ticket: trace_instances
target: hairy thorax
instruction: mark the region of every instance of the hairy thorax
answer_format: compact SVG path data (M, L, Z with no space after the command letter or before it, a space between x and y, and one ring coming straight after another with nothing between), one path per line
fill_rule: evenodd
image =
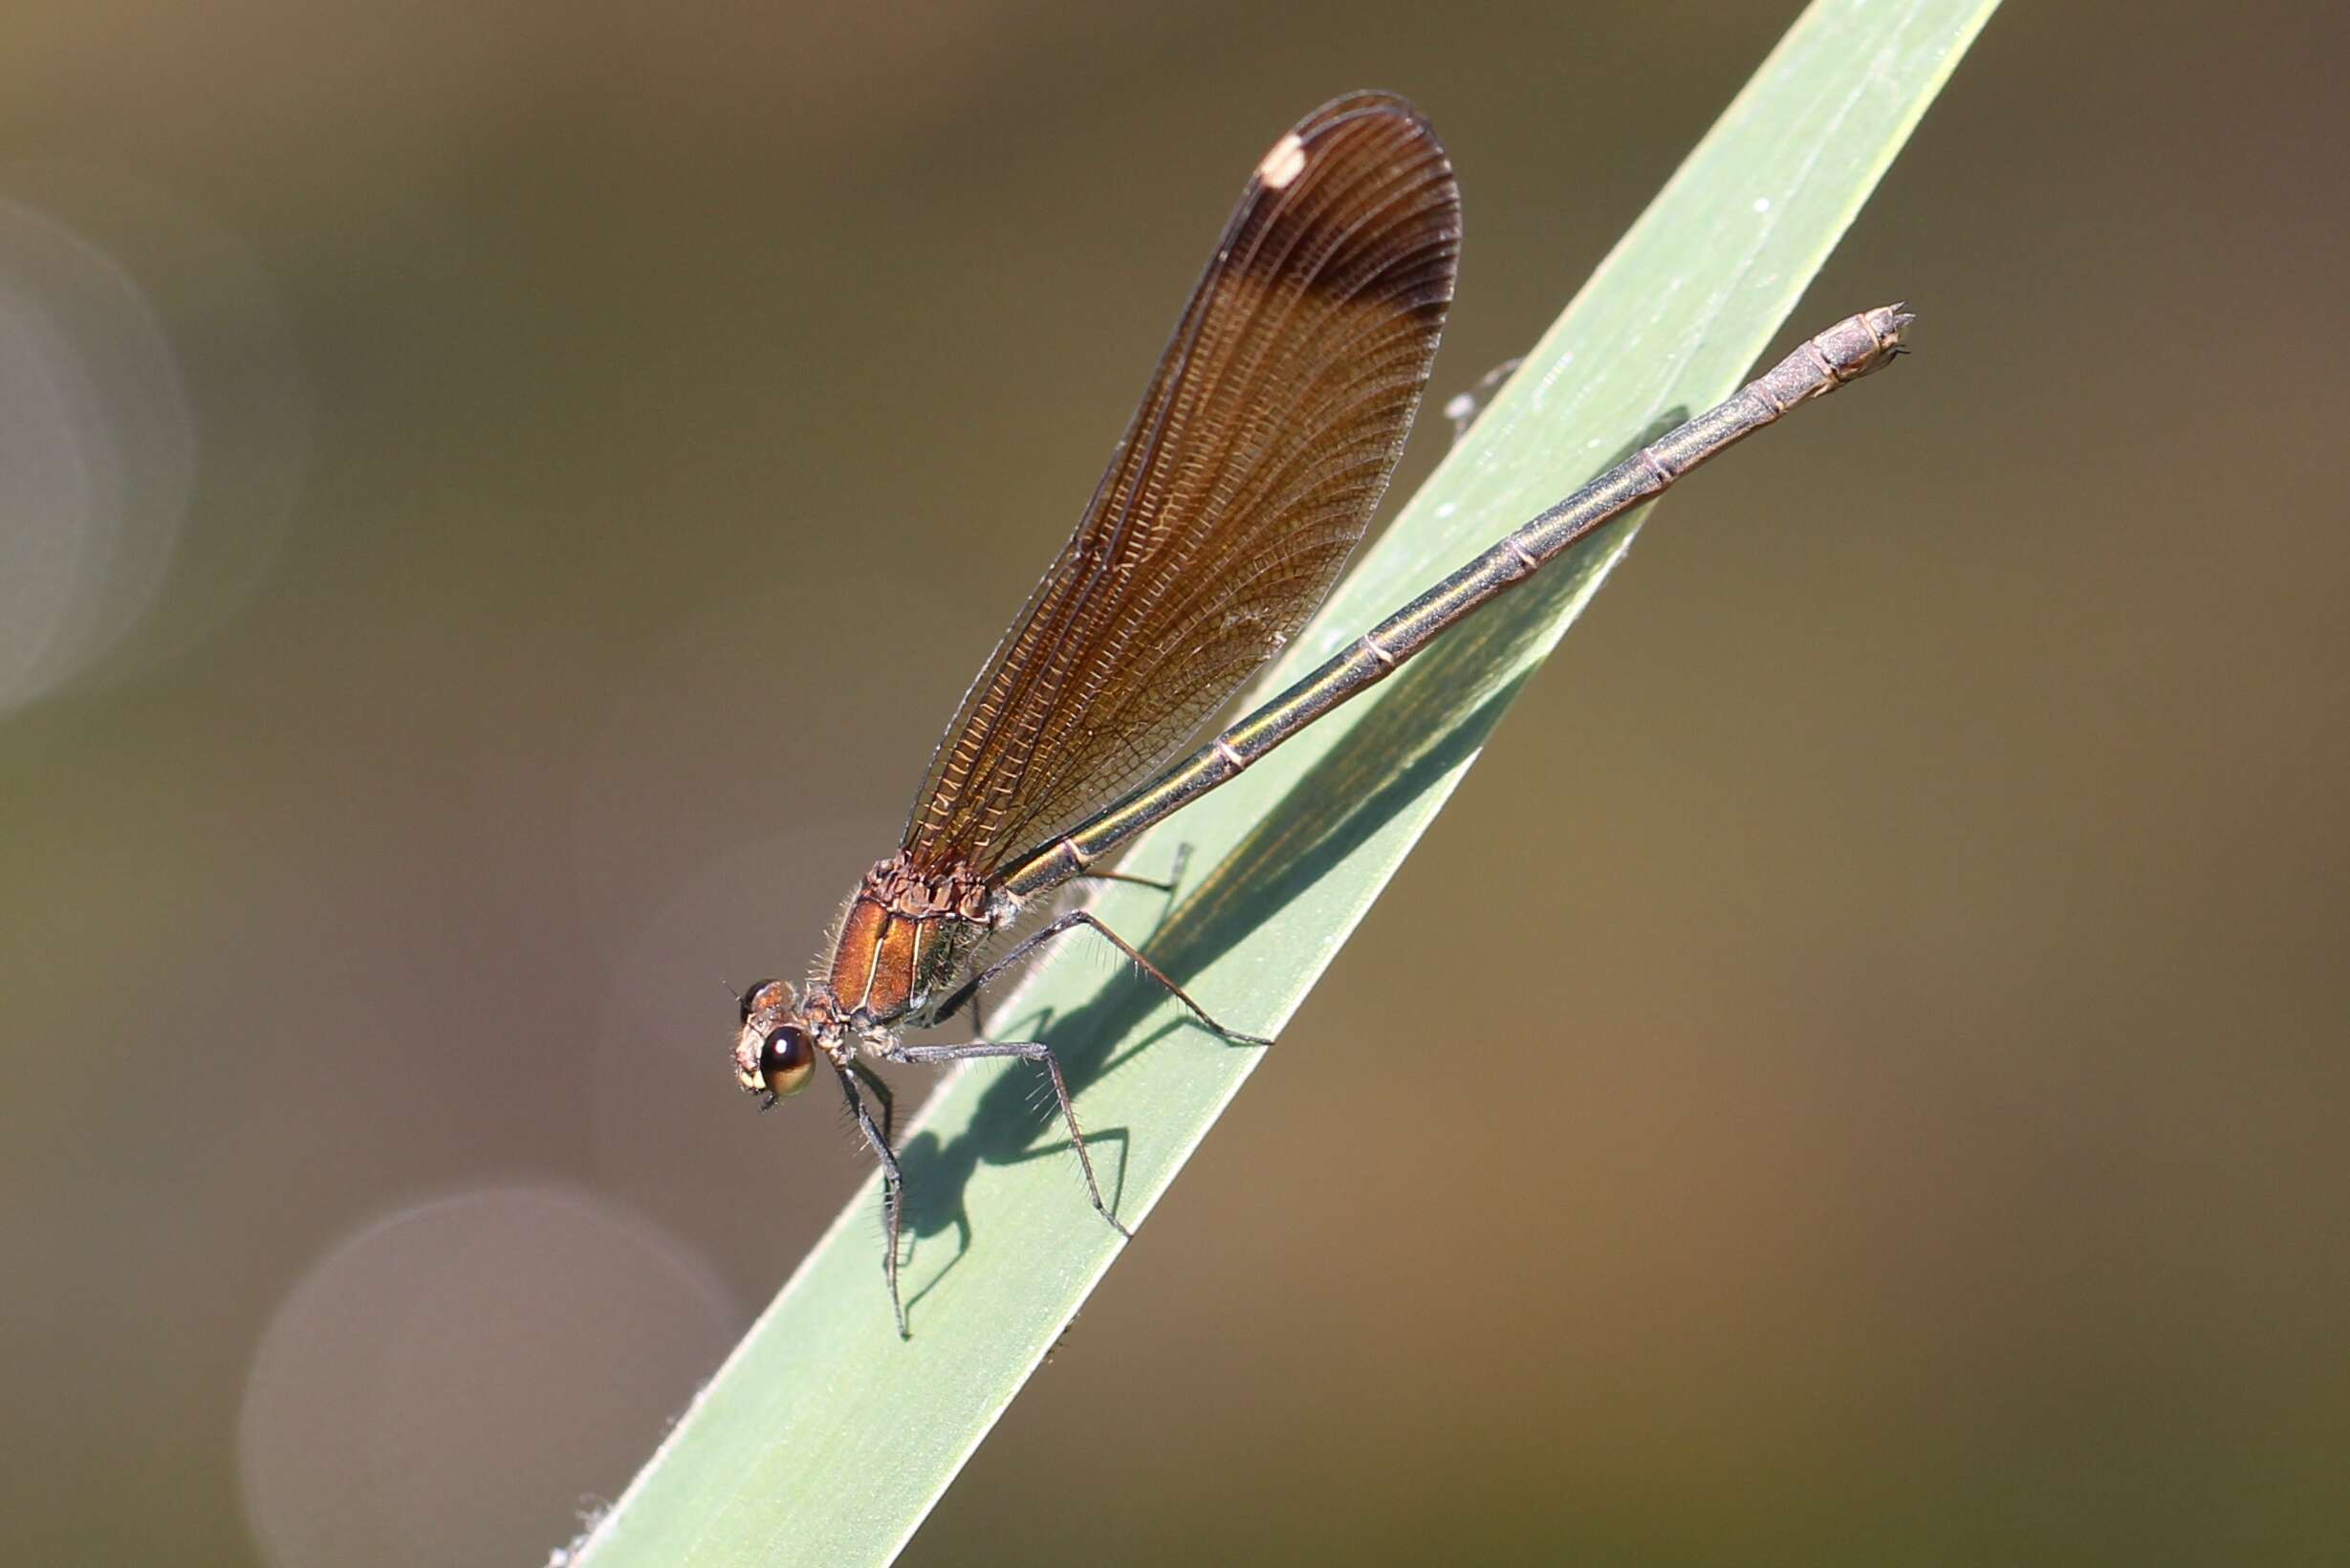
M825 975L831 1006L852 1022L884 1027L902 1019L925 1020L952 984L968 954L999 925L1006 911L996 907L1000 901L975 873L960 863L938 874L917 870L900 854L869 869L843 917Z

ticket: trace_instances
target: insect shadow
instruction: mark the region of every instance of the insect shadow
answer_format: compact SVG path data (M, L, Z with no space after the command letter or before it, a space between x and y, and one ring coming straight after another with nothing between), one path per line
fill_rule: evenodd
M1617 542L1636 514L1599 529L1553 568L1489 610L1458 624L1394 676L1381 701L1333 714L1324 724L1354 722L1191 890L1182 890L1142 946L1153 961L1181 983L1250 939L1411 805L1447 785L1482 747L1532 669L1522 659L1548 638L1559 608L1615 563ZM1072 1149L1039 1073L1013 1067L995 1076L967 1126L950 1138L919 1132L898 1153L905 1183L904 1225L913 1244L953 1231L957 1252L906 1298L908 1316L975 1245L966 1191L978 1167L1069 1158ZM1164 993L1137 973L1063 1015L1043 1012L1005 1019L990 1033L1001 1038L1040 1038L1053 1046L1081 1117L1085 1090L1142 1049L1185 1032L1234 1050L1176 1008L1150 1033L1116 1050L1142 1021L1167 1005ZM1104 1195L1117 1210L1124 1189L1131 1128L1086 1128L1088 1146L1118 1150ZM1675 408L1627 444L1600 472L1687 418ZM1072 1169L1070 1201L1082 1210L1084 1188ZM1266 1020L1242 1015L1229 1022L1254 1029Z

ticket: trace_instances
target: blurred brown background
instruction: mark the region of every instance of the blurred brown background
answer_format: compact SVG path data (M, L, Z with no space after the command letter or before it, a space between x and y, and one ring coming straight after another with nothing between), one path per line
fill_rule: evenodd
M1528 343L1752 71L1796 6L884 9L34 4L0 21L0 1141L1 1553L10 1562L535 1563L612 1492L866 1170L826 1105L758 1119L727 1078L728 984L797 968L858 871L891 845L936 728L1083 500L1250 161L1300 111L1357 84L1408 91L1447 134L1469 203L1464 291L1436 380L1440 398ZM2324 7L2016 6L1991 23L1795 323L1904 294L1926 314L1903 373L1723 465L1671 502L1080 1322L916 1541L911 1562L2294 1562L2350 1556L2350 692L2340 302L2343 23ZM1423 1034L1424 982L1467 969L1514 977L1506 1013ZM1480 888L1533 873L1537 919L1481 919Z

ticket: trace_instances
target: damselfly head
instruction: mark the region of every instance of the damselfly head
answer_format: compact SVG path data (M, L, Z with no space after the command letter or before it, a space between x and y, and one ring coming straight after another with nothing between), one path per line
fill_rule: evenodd
M742 1022L733 1055L739 1083L748 1091L778 1099L803 1089L813 1075L818 1054L815 1033L801 1016L792 986L778 979L754 984L742 997Z

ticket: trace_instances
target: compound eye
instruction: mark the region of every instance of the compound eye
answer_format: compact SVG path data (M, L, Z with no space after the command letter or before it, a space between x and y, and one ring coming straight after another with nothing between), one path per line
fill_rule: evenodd
M770 1034L763 1044L760 1058L760 1075L767 1090L779 1098L792 1095L805 1087L816 1066L816 1054L813 1040L804 1029L787 1024Z

